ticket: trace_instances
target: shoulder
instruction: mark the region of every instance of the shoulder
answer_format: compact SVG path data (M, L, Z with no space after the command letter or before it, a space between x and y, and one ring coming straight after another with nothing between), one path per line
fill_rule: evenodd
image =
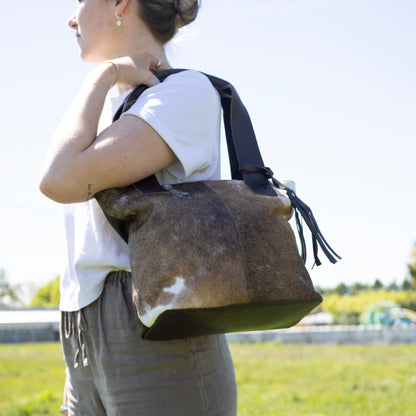
M215 89L206 75L198 71L194 70L184 70L184 71L173 74L167 77L164 83L171 85L180 85L184 87L197 87L202 89L213 90L215 91Z
M180 100L189 110L198 111L204 110L207 111L212 110L216 111L221 105L220 97L217 91L210 81L207 76L195 70L188 70L169 76L160 86L175 95L176 99Z
M162 118L184 117L192 115L199 118L203 117L210 118L221 109L221 103L219 94L206 75L194 70L185 70L185 71L170 75L163 82L144 91L133 106L124 115L128 114L144 116L146 114L157 115Z
M210 81L207 76L195 70L187 70L169 76L161 83L147 90L147 92L143 96L143 100L150 96L160 95L162 97L173 98L177 101L185 101L194 105L197 105L203 103L220 104L220 98L218 93Z

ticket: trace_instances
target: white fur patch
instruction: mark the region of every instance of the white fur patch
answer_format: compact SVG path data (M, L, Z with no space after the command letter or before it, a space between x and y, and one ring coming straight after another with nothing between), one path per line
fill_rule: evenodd
M185 279L182 277L176 277L175 282L172 286L163 289L164 292L173 293L171 294L177 295L183 290L186 288L185 283Z
M173 302L167 305L159 305L153 308L149 305L145 305L145 313L143 314L138 314L140 320L145 326L150 327L151 327L160 315L167 310L171 309L174 307L175 303Z
M151 327L161 314L166 311L172 309L176 306L177 302L177 298L180 293L186 289L185 279L179 276L175 278L175 283L171 286L163 289L164 292L170 293L174 295L173 299L169 304L163 305L159 305L152 307L149 305L145 305L144 308L145 311L144 314L138 314L141 322L147 327Z

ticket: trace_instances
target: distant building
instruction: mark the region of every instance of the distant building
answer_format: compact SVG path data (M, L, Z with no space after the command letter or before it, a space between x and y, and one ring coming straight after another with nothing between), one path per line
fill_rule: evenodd
M18 310L4 309L0 311L0 343L36 342L59 341L59 334L60 310L50 310L28 309Z

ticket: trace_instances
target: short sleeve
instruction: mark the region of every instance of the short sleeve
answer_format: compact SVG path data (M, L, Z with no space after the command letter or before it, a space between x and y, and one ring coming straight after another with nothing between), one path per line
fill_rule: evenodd
M178 161L157 174L159 180L163 183L171 183L184 181L197 180L220 179L220 132L221 106L219 94L206 76L196 71L185 71L170 76L163 82L145 91L131 108L124 115L133 115L142 119L156 131L177 156Z

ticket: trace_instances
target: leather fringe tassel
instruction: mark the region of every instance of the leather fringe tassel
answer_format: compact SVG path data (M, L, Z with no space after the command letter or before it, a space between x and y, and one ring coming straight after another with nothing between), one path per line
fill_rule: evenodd
M262 172L266 175L268 179L271 179L275 187L286 192L292 204L295 211L295 216L297 229L301 246L301 258L305 264L307 255L305 239L303 230L302 219L304 220L310 231L312 236L312 244L315 263L314 265L320 266L322 264L318 256L319 246L330 262L334 264L341 258L330 246L323 236L316 221L311 209L297 196L295 192L274 178L274 173L270 168L250 165L240 169L241 173L257 173Z

